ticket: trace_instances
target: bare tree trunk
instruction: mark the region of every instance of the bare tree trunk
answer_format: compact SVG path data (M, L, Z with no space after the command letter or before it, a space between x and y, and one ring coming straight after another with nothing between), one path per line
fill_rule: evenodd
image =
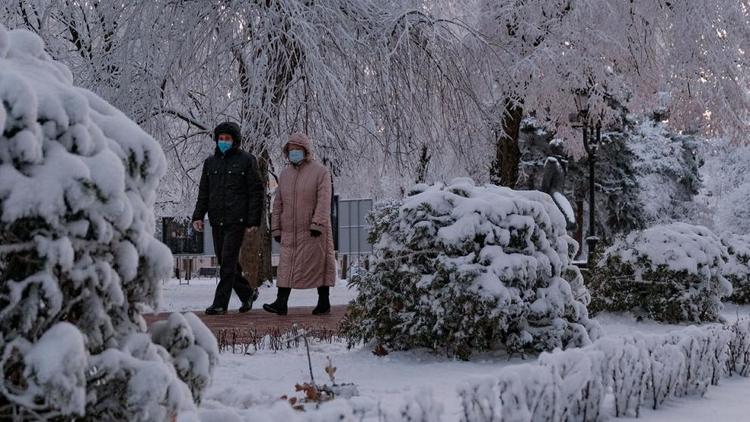
M497 135L496 143L495 160L492 162L490 170L490 181L495 184L515 188L518 179L519 173L520 156L519 139L520 126L523 118L523 109L520 104L510 99L506 99L504 103L503 112L500 129Z
M294 75L301 65L303 53L294 39L290 39L286 34L288 27L282 27L278 37L269 37L269 41L272 45L269 50L278 53L272 56L277 59L269 67L268 80L273 81L273 89L269 98L264 95L261 102L269 106L268 114L253 114L248 100L251 94L250 84L258 82L251 79L243 53L240 49L234 52L239 64L239 81L243 96L241 117L245 130L252 129L255 139L243 137L247 143L253 142L253 150L259 155L258 160L260 176L264 186L265 201L261 224L258 231L253 236L246 236L243 245L244 255L240 262L245 273L258 285L265 281L273 281L272 262L272 239L270 228L271 197L269 193L269 182L270 156L268 150L268 142L272 134L273 120L278 119L280 107L285 100ZM269 2L266 7L273 7Z
M429 152L428 147L425 143L421 148L419 161L417 166L416 175L416 183L425 183L427 178L427 173L429 168L429 164L431 159L431 155Z

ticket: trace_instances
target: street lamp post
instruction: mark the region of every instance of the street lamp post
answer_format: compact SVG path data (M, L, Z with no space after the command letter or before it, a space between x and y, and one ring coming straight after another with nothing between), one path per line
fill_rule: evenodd
M580 127L582 131L584 148L588 156L589 172L589 226L586 241L588 248L588 264L593 266L592 257L599 239L596 235L595 206L595 175L596 153L601 140L601 118L594 125L590 123L587 103L588 99L586 95L582 93L578 93L574 98L578 113L570 116L570 120L574 123L574 127Z
M588 247L588 259L589 265L594 265L591 261L594 252L599 239L596 235L595 206L595 175L596 151L601 140L601 121L599 120L593 127L586 120L582 127L583 133L584 147L588 155L589 161L589 228L586 240Z

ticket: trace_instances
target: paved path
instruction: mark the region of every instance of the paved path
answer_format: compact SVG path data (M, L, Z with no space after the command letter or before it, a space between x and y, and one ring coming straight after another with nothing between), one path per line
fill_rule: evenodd
M322 335L335 335L338 331L339 325L346 312L347 305L333 305L330 314L318 316L312 314L313 307L290 307L288 314L284 316L280 316L266 312L262 309L254 309L247 313L241 314L235 310L223 315L206 315L201 311L195 313L221 341L229 335L234 337L232 341L244 341L250 339L257 339L267 334L274 336L279 336L292 330L295 324L300 328L319 333L328 333ZM161 313L159 314L145 314L144 318L149 325L156 321L168 319L169 313Z

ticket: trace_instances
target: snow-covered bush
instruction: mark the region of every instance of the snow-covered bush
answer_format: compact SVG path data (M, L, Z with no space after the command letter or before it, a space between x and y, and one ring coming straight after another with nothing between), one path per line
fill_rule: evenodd
M584 352L576 349L551 353L543 353L536 363L510 366L495 380L482 380L459 389L459 395L462 401L464 422L517 421L571 421L594 422L600 420L601 409L606 392L601 377L601 354Z
M721 298L731 295L732 287L722 274L724 265L728 258L727 251L717 236L704 227L680 223L666 225L657 225L645 230L632 233L606 250L596 267L591 281L588 286L592 293L591 311L596 312L603 310L616 311L632 311L641 316L657 320L671 322L688 321L697 322L720 320Z
M584 300L589 296L582 283L571 284L562 277L577 249L577 244L567 235L565 219L549 196L537 191L516 191L491 185L477 187L470 179L457 179L449 184L416 185L397 212L387 206L377 220L374 258L370 270L357 281L359 292L343 325L350 342L372 341L391 349L426 347L466 359L472 352L504 346L511 351L542 351L562 347L586 345L597 335L598 325L589 320Z
M510 366L497 377L473 381L460 388L458 392L462 408L462 422L519 421L599 421L611 416L638 416L644 406L658 410L667 399L689 395L703 395L710 386L718 384L721 378L746 369L746 361L732 360L731 356L739 356L748 351L748 345L737 340L750 337L750 325L746 322L729 327L713 326L688 328L663 335L611 337L605 337L584 348L543 353L535 363ZM613 397L613 404L605 404L605 396L610 391Z
M200 402L202 392L210 383L212 369L218 362L219 351L216 339L209 329L192 313L183 314L173 313L168 320L154 323L150 329L153 342L163 346L173 358L175 368L180 378L187 383L196 402Z
M750 235L745 235L741 236L732 236L722 239L727 249L729 258L727 263L724 267L723 273L726 279L731 283L733 291L729 299L732 302L740 304L746 304L750 303Z
M745 319L737 321L730 326L732 333L732 338L730 344L730 355L728 367L730 375L735 373L741 376L750 377L750 320Z
M70 70L49 57L40 38L29 31L8 31L0 25L0 221L0 366L3 370L0 417L72 419L82 416L92 420L163 420L196 410L188 382L197 398L212 365L203 362L215 352L203 325L187 316L187 324L170 323L181 331L179 336L156 336L169 350L151 340L140 310L146 305L156 308L159 280L169 276L172 259L168 249L154 238L153 206L155 189L165 171L166 161L156 141L125 116L91 92L73 86ZM180 345L171 347L168 340L180 338Z
M643 408L659 409L671 398L704 394L724 377L736 374L750 377L750 320L742 320L730 325L722 326L714 324L700 327L689 327L665 334L604 337L585 347L542 353L537 360L524 364L507 366L496 376L468 380L455 391L460 406L460 422L498 422L568 421L599 422L613 416L638 416ZM455 420L457 414L449 412L436 398L434 389L421 389L385 403L367 399L347 400L339 399L324 403L318 409L296 413L287 403L276 400L274 405L253 406L243 409L226 407L222 402L208 400L201 410L201 418L205 421L280 420L292 422L325 422L375 419L385 422L401 422Z
M725 328L713 326L701 328L692 327L666 335L607 338L595 343L592 347L604 353L603 373L605 378L605 384L611 387L613 392L616 416L637 416L641 407L645 404L656 410L667 400L672 397L696 394L703 395L710 385L716 385L721 377L726 374L729 351L729 342L732 336L731 332Z

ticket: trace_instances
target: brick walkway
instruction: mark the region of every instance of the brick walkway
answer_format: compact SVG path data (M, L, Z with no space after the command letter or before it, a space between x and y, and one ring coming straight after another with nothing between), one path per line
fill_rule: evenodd
M292 307L286 316L280 316L266 312L261 307L262 305L258 304L259 309L254 309L247 313L241 314L235 310L223 315L208 316L201 311L194 313L216 334L223 330L252 330L258 333L276 333L289 331L296 323L297 327L338 332L338 327L346 312L346 305L333 305L330 314L319 316L312 315L313 307ZM168 312L158 314L144 314L145 321L150 325L154 322L168 318Z

